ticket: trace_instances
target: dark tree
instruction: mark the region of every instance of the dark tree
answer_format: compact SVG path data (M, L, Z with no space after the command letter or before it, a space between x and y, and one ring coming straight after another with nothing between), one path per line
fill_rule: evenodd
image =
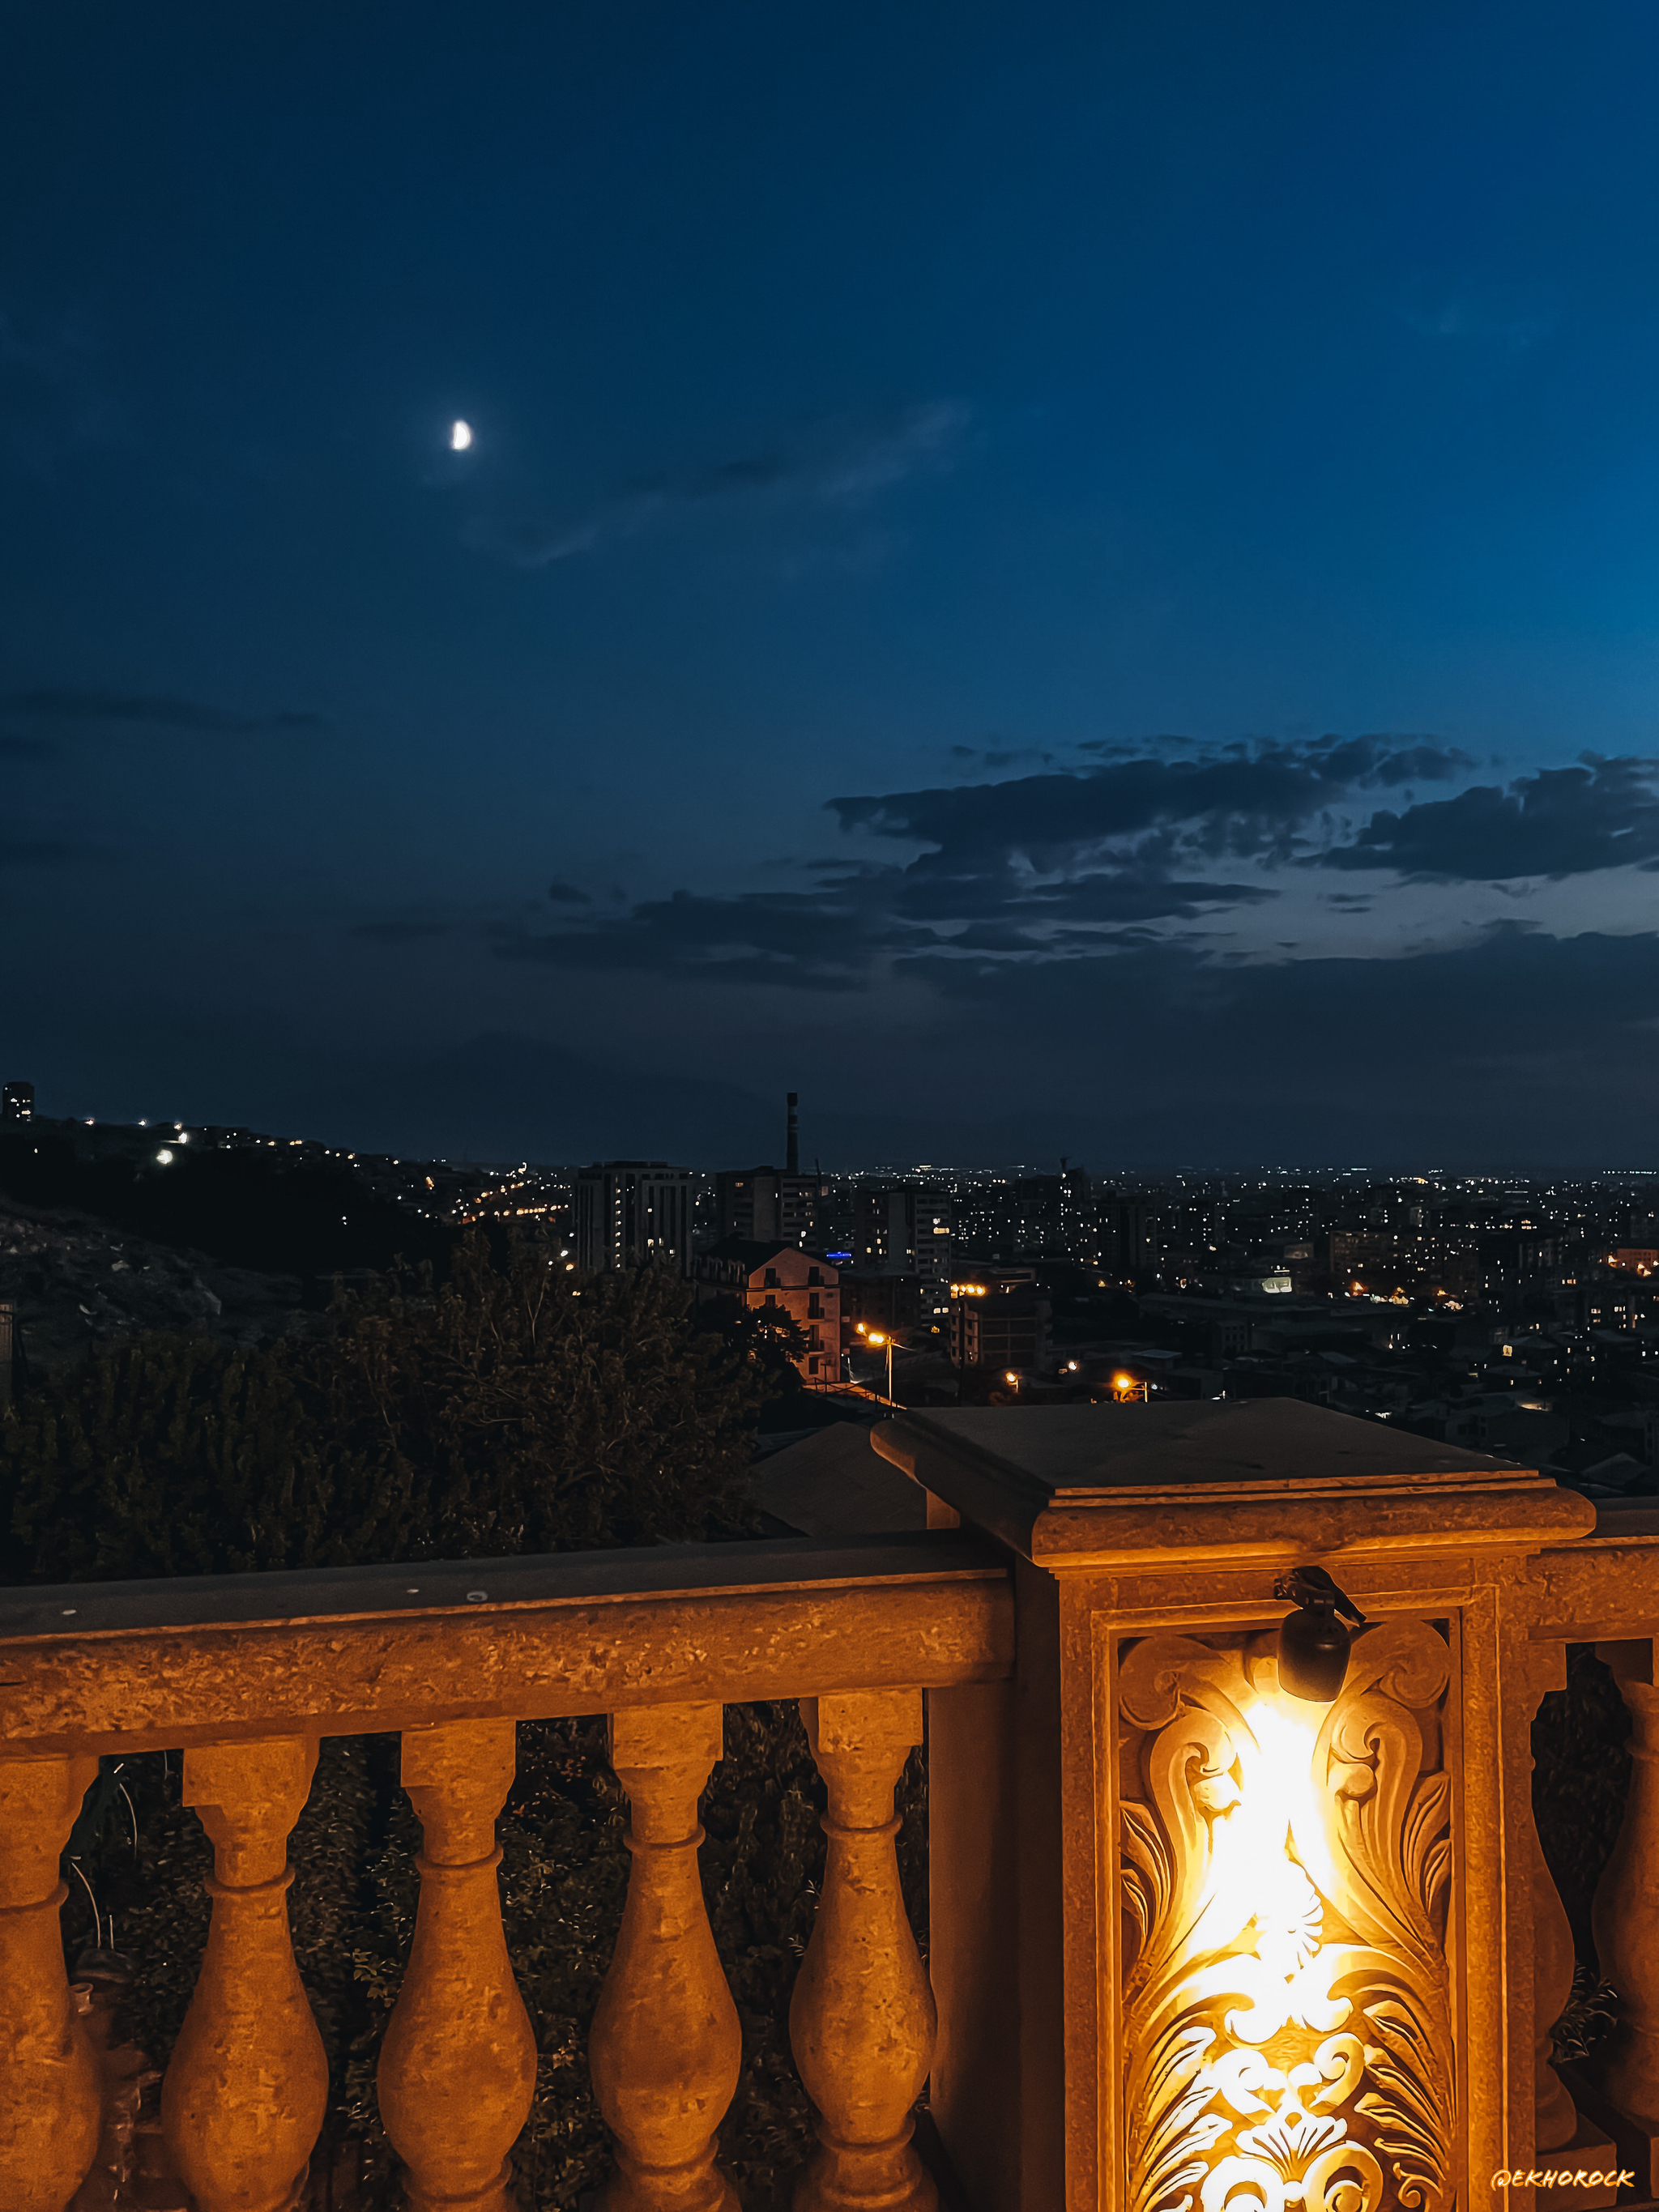
M154 1337L103 1350L86 1366L33 1389L0 1422L0 1571L10 1582L130 1577L544 1552L740 1534L749 1522L743 1490L751 1434L771 1380L763 1346L699 1328L683 1284L658 1269L580 1278L539 1243L520 1239L496 1256L478 1233L461 1240L446 1284L407 1269L337 1300L337 1328L325 1340L232 1349L194 1339Z

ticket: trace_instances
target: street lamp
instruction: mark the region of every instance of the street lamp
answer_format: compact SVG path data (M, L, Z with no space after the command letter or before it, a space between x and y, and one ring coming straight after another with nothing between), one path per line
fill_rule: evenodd
M867 1343L875 1347L885 1346L887 1364L887 1402L893 1403L893 1358L894 1340L891 1334L877 1331L864 1331L860 1324L860 1333L866 1334Z

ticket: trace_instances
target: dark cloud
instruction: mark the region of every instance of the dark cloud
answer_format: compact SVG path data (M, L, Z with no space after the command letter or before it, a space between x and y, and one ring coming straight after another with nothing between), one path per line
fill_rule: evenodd
M1306 848L1308 827L1353 791L1455 775L1468 763L1460 753L1423 739L1323 738L1305 744L1255 744L1173 759L1148 752L1072 771L830 801L842 827L926 848L906 865L814 862L810 889L720 896L679 892L613 916L572 916L548 933L503 926L494 939L501 957L569 968L702 972L729 981L794 982L818 989L859 987L883 962L901 957L994 957L1021 963L1085 957L1115 939L1135 943L1152 924L1188 923L1276 897L1271 888L1209 872L1216 862L1291 859ZM554 899L570 902L570 886L555 886Z
M888 422L818 435L734 457L708 468L648 479L585 514L562 517L523 513L477 514L464 526L463 540L475 550L529 569L551 566L667 522L677 514L759 498L793 499L833 507L858 507L908 477L952 465L971 420L971 410L957 401L940 399L911 407Z
M994 748L980 748L957 744L949 749L951 757L985 769L995 770L1008 767L1020 761L1039 762L1045 766L1053 766L1054 755L1034 747Z
M77 687L46 687L0 693L0 716L35 727L74 732L123 727L212 734L250 735L276 732L316 731L326 727L325 718L317 713L287 710L264 715L247 715L179 698Z
M892 914L879 889L896 871L851 874L813 890L708 896L681 890L665 900L641 902L619 918L575 921L553 933L536 933L504 923L491 933L495 951L503 958L579 969L695 971L713 981L784 983L816 989L848 988L863 982L876 958L896 946L920 946L933 941L933 933L904 923Z
M1238 859L1289 858L1297 850L1304 826L1353 792L1415 781L1447 781L1474 764L1460 750L1426 740L1328 736L1305 744L1267 742L1225 747L1183 759L1152 750L1120 754L1079 772L1032 775L1003 781L835 799L830 804L845 828L937 847L944 865L958 859L979 865L1017 852L1041 870L1066 867L1090 848L1159 832L1200 854Z
M938 994L926 1052L906 1051L890 1027L871 1030L878 1085L848 1079L844 1033L799 1047L811 1146L830 1166L855 1166L887 1153L966 1165L1073 1154L1100 1170L1115 1164L1393 1163L1413 1168L1606 1167L1649 1155L1659 1066L1659 933L1559 939L1506 927L1471 933L1466 945L1398 957L1218 963L1191 945L1116 939L1109 954L1045 964L921 954L904 968ZM665 1085L617 1077L580 1133L563 1130L565 1110L582 1108L593 1079L482 1041L452 1052L441 1079L374 1073L382 1108L429 1115L424 1148L442 1149L434 1130L478 1127L471 1146L497 1157L573 1158L608 1148L719 1165L763 1149L774 1108L769 1097L750 1121L730 1099L703 1114ZM748 1073L764 1060L750 1020L722 1031L709 1016L707 1066ZM331 1123L343 1142L365 1143L364 1109L356 1103ZM831 1110L837 1096L864 1120Z
M556 879L549 884L547 895L550 901L556 903L579 905L589 905L592 903L591 895L580 888L561 879Z
M1409 1164L1611 1164L1651 1150L1651 1096L1659 1079L1659 934L1555 936L1506 927L1470 933L1468 945L1400 957L1217 963L1192 946L1163 943L1124 947L1106 957L1032 967L922 957L902 966L939 996L939 1032L996 1037L1000 1054L1030 1073L1030 1104L1019 1116L1025 1143L1122 1160L1251 1162L1392 1160Z
M1467 756L1431 739L1325 737L1309 743L1267 742L1182 754L1116 756L1081 770L832 800L842 828L923 848L906 863L811 863L800 889L717 896L684 890L608 915L572 910L545 931L508 921L492 933L500 957L571 969L651 971L837 990L861 988L890 965L927 975L1084 962L1203 929L1194 957L1240 957L1217 937L1228 915L1279 896L1268 883L1238 880L1228 863L1385 870L1412 879L1455 880L1564 874L1634 862L1659 868L1659 800L1649 786L1659 763L1595 760L1518 779L1507 792L1477 786L1451 799L1374 812L1352 830L1355 799L1378 789L1458 776L1472 766ZM1324 893L1338 913L1364 914L1375 893ZM554 902L576 908L583 895L556 884Z
M808 890L709 896L680 890L666 900L641 902L622 916L581 918L546 933L502 924L492 934L500 957L571 969L695 973L713 980L842 989L862 987L880 963L895 957L935 951L950 958L990 952L1025 961L1060 958L1101 947L1103 939L1157 921L1194 920L1216 908L1258 902L1274 895L1253 886L1128 873L1099 873L1055 884L1021 884L1002 876L944 878L921 873L914 866L836 871Z
M1577 767L1547 769L1500 787L1475 786L1446 800L1417 803L1401 813L1379 810L1352 840L1317 854L1318 865L1348 869L1386 869L1412 881L1491 881L1534 876L1554 879L1631 864L1659 867L1659 760L1626 757L1607 759L1585 754Z

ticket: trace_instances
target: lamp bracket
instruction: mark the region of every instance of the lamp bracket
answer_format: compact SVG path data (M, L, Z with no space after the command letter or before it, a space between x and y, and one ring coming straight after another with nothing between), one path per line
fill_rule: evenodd
M1368 1626L1367 1618L1322 1568L1310 1565L1291 1569L1276 1577L1272 1595L1277 1599L1312 1609L1336 1613L1355 1627Z

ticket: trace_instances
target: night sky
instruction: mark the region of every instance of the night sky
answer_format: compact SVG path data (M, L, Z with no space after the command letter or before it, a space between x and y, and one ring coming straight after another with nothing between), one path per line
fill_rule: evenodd
M0 1075L33 1077L43 1112L235 1121L368 1146L556 1160L639 1152L711 1166L777 1153L785 1087L801 1091L805 1152L838 1166L896 1161L1659 1166L1659 13L1648 0L1589 5L864 4L166 4L9 9L0 132Z

